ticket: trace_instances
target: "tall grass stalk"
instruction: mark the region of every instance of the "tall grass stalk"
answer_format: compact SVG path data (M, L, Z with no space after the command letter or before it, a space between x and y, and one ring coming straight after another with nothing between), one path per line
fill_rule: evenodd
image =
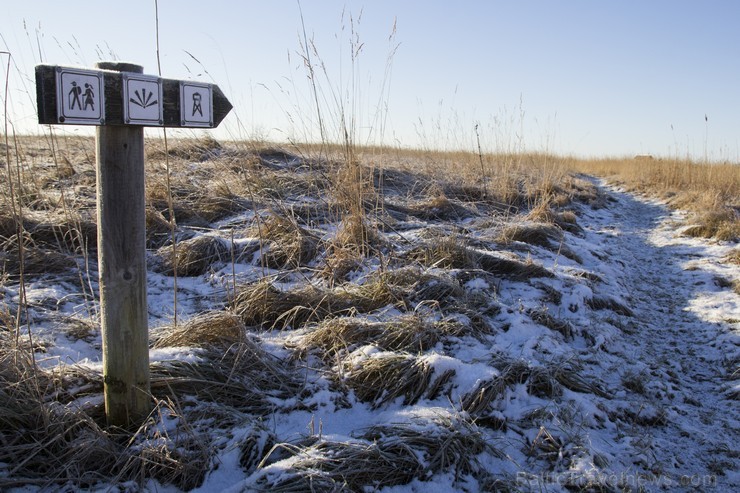
M178 260L177 250L176 223L173 200L171 182L171 173L167 129L163 127L162 130L163 134L164 154L166 173L166 183L168 212L172 247L173 271L173 324L177 327L178 311L178 268L177 264ZM159 17L158 0L155 0L155 34L157 67L159 76L162 77L160 50L159 21Z
M15 332L14 343L17 349L20 345L20 331L22 315L27 306L24 266L23 214L20 194L16 194L13 174L11 168L10 146L9 139L8 101L9 93L9 79L11 59L11 52L0 52L7 57L4 90L4 139L6 151L6 164L10 197L9 198L12 217L16 225L16 241L18 246L19 268L19 300L15 320ZM18 173L16 185L20 188L21 184L19 164L15 167ZM30 329L30 323L27 312L26 318L29 328L29 341L33 348L32 336ZM17 146L17 138L14 131L14 144L16 148L16 162L18 157ZM33 365L35 369L35 356L34 355Z
M477 141L478 155L480 162L482 177L483 189L484 199L488 197L487 186L487 180L485 167L483 159L483 155L480 142L479 125L477 122L474 127Z
M342 17L342 31L347 24L349 28L349 79L344 79L344 54L340 50L339 71L339 80L335 83L315 43L308 36L300 0L298 4L301 20L300 56L307 76L320 138L319 147L319 159L329 161L330 181L333 185L332 194L334 208L343 225L340 235L346 237L342 242L353 246L363 255L369 253L369 245L372 234L367 227L367 207L377 207L379 201L374 182L376 167L383 165L375 160L365 165L358 154L362 113L360 106L361 101L359 61L365 45L358 32L363 12L357 17L343 10ZM380 90L379 100L367 134L367 142L378 131L383 133L385 125L383 115L386 108L383 104L389 85L393 56L395 49L395 22L389 40L391 44ZM339 157L338 163L332 159L332 152ZM381 126L377 129L373 126L377 124Z

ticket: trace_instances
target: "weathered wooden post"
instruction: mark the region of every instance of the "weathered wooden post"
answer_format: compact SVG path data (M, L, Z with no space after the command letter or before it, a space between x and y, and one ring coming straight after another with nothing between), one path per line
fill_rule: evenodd
M103 361L104 391L106 415L110 424L123 425L139 422L152 410L149 382L148 320L146 288L145 182L144 159L144 128L137 125L103 125L96 128L97 208L99 284ZM144 67L122 63L100 62L96 66L101 69L141 74Z
M96 150L99 286L103 343L103 374L106 415L109 424L119 426L137 424L151 412L146 286L145 233L145 182L143 126L214 128L233 108L218 87L212 84L164 79L142 74L144 68L134 64L115 62L99 62L96 70L40 65L36 67L37 97L39 124L58 124L97 125Z

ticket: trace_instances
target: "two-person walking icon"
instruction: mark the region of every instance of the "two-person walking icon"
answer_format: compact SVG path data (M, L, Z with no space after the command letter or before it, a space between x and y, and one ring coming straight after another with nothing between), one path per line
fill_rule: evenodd
M74 110L76 105L78 110L86 111L90 110L95 112L95 95L91 85L88 83L84 84L85 89L84 94L81 87L77 84L76 80L71 82L72 87L69 92L69 99L70 97L69 106L70 110ZM84 100L81 100L81 96L84 96Z

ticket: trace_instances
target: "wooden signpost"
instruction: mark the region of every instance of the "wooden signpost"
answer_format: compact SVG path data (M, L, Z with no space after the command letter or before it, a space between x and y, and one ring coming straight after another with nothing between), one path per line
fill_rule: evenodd
M99 284L103 346L103 373L106 416L110 425L125 426L138 423L151 412L146 286L145 231L144 150L143 126L215 128L233 107L216 85L197 82L173 80L143 74L142 66L118 62L99 62L95 70L43 65L35 67L39 124L96 125L97 208Z

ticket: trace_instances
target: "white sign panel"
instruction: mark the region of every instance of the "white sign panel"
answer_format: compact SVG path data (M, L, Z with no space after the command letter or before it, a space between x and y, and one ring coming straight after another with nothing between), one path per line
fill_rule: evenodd
M180 95L181 123L183 127L211 127L213 120L213 101L212 86L208 84L180 81Z
M57 112L59 123L69 123L99 125L104 124L104 105L103 74L98 71L91 71L80 69L59 68L57 72L57 82L56 86L57 94Z
M124 123L129 124L156 126L163 125L163 109L162 82L158 77L128 73L124 73L122 77L123 83L123 111Z

